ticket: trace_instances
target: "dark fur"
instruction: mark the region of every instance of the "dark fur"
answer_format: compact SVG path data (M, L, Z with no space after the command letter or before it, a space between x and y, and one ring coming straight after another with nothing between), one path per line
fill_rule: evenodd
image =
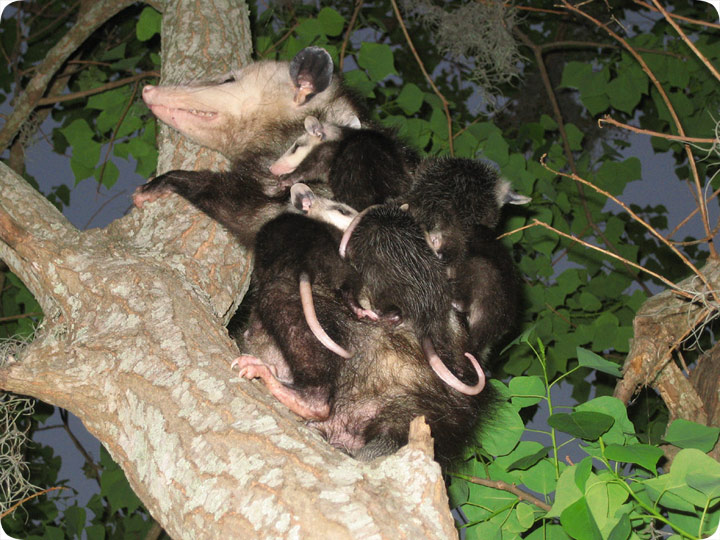
M339 291L351 270L340 258L336 250L337 240L331 227L298 214L284 213L263 226L257 235L255 250L256 311L259 321L278 346L292 375L292 387L305 395L309 393L316 397L324 395L328 401L334 397L337 374L344 360L321 345L305 323L298 290L299 277L302 272L307 272L314 287L314 300L318 319L328 334L339 344L347 345L351 326L355 321L350 311L346 309Z
M330 405L329 419L311 423L325 435L330 443L347 451L359 459L370 459L393 452L406 443L410 421L418 415L425 415L432 430L438 459L444 463L454 457L473 433L481 411L486 412L494 400L492 389L487 387L479 396L467 396L450 388L433 373L423 355L414 331L406 325L394 326L357 320L339 298L338 292L348 275L336 255L337 242L328 226L298 215L284 214L264 226L257 237L256 258L257 304L254 317L256 322L247 339L247 346L252 353L264 358L277 358L280 350L291 380L286 386L309 402L326 399ZM310 271L318 317L326 330L337 342L356 352L351 359L345 360L325 350L300 322L303 318L297 291L298 275L304 271Z
M356 129L348 127L341 127L341 135L339 139L321 143L310 152L296 170L279 178L280 182L285 185L317 179L328 183L332 191L334 199L361 210L373 204L383 203L389 198L399 196L410 188L411 182L410 174L419 161L416 152L400 142L393 133L376 129Z
M489 350L514 327L517 321L520 288L509 253L501 243L495 239L503 200L499 200L498 190L501 181L496 171L481 161L457 158L427 158L417 169L412 189L398 200L408 204L408 210L428 234L435 250L446 266L453 285L453 302L467 318L471 352L484 359Z
M420 228L411 215L391 203L373 208L359 221L348 242L347 257L359 277L359 281L354 287L356 297L367 302L373 309L383 313L396 313L414 329L419 343L425 338L430 338L437 352L449 369L464 382L471 384L477 383L477 376L463 354L467 349L467 337L451 304L452 296L451 289L443 264L429 247Z

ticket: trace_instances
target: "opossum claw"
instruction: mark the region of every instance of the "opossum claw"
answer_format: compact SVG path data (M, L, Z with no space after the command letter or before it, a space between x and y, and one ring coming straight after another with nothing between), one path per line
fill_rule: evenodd
M485 375L474 356L466 352L465 355L468 358L475 369L478 376L478 382L472 386L465 384L449 371L436 352L431 340L428 338L423 339L423 350L427 359L431 367L438 377L451 387L460 392L467 395L477 395L482 391L485 385Z
M342 357L347 359L354 356L332 340L322 327L317 318L312 297L312 290L308 274L302 271L299 278L299 287L301 302L306 321L314 336L329 350Z
M268 366L259 358L249 355L242 355L233 361L232 366L238 365L240 372L240 376L247 379L260 378L272 395L297 415L308 420L326 420L330 413L330 407L327 402L315 403L303 398L299 393L288 387L278 380L275 375L273 366Z

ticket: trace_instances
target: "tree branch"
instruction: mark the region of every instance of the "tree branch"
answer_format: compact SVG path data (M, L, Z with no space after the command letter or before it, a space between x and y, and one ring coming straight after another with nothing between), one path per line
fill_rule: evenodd
M391 0L394 12L413 55L415 58L424 76L430 85L433 91L442 102L447 121L449 150L451 156L454 156L454 149L452 125L452 120L449 109L449 105L445 97L439 90L425 68L424 64L416 50L402 18L396 0Z
M567 0L561 0L562 4L566 9L587 19L607 33L622 45L633 57L639 64L641 68L647 75L659 93L672 118L679 135L685 136L685 132L674 108L666 92L640 54L624 39L604 24L587 13L570 4ZM686 143L684 146L696 189L696 201L700 210L703 225L707 237L712 238L706 205L692 150ZM713 241L709 240L708 244L711 254L717 257Z
M17 100L14 108L0 132L0 153L8 147L17 134L20 127L27 119L38 103L56 72L76 49L98 28L114 15L134 3L134 0L99 0L89 9L80 15L75 23L65 36L50 50L44 60L37 66L36 74L27 85L24 92Z

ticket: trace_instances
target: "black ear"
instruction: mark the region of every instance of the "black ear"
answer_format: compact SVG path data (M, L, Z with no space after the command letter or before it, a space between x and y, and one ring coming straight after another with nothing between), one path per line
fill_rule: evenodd
M313 192L306 184L300 183L296 183L291 188L290 192L292 205L298 210L305 214L307 214L315 201L315 196Z
M325 50L319 47L308 47L301 50L290 63L289 70L291 79L296 89L294 101L297 105L302 105L311 99L314 95L327 89L331 81L334 67L330 54Z

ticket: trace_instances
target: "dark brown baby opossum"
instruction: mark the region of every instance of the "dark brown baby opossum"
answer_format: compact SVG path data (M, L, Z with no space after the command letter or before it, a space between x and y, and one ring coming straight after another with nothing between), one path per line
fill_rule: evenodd
M417 153L398 139L395 134L387 130L361 128L359 121L346 125L333 124L310 116L305 121L306 133L297 139L283 155L270 167L272 172L279 175L278 182L284 186L318 179L329 184L334 200L345 203L356 209L361 210L371 205L385 202L388 198L400 196L410 188L412 171L420 161Z
M410 420L424 414L434 435L437 459L444 462L455 456L473 433L477 423L493 404L495 395L489 387L477 395L463 394L445 384L430 368L414 331L406 325L395 325L356 318L342 299L341 289L352 270L339 259L337 248L340 235L327 225L300 215L284 214L264 226L257 236L256 261L257 301L245 342L247 353L235 360L244 378L259 378L279 400L324 434L329 443L360 459L370 459L393 452L406 443ZM312 285L318 320L332 338L353 354L346 358L326 349L304 324L298 282L306 272Z
M391 204L372 206L350 219L352 210L339 203L315 196L308 186L298 183L291 188L292 203L309 216L332 224L345 231L339 247L341 257L346 258L355 271L355 282L349 284L353 299L357 299L364 309L358 310L361 315L376 313L393 315L398 321L411 326L428 359L430 365L442 380L457 390L470 394L477 394L483 389L485 382L484 373L471 354L464 357L467 336L451 303L451 289L441 262L429 247L420 228L408 213ZM469 385L463 379L472 381Z
M409 212L426 231L429 244L443 262L453 288L453 305L465 316L470 337L470 351L485 360L489 351L515 324L519 309L520 287L510 255L500 241L496 240L496 228L499 221L502 206L507 203L516 205L529 203L530 198L515 193L506 180L501 179L495 170L481 161L457 158L428 158L416 169L413 186L409 192L396 199L399 203L406 204Z

